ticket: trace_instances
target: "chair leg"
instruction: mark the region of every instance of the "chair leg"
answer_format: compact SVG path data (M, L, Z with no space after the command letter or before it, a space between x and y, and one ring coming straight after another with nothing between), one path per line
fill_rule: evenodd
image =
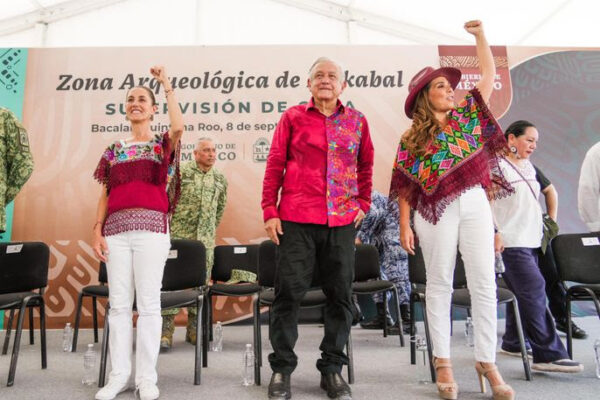
M384 309L383 328L383 336L384 338L387 337L388 328L389 328L387 324L387 317L389 313L389 309L388 305L387 296L384 295L383 304Z
M567 320L567 350L570 358L573 359L572 336L572 326L571 303L571 299L570 294L567 290L566 300Z
M78 300L77 304L76 315L75 324L73 332L73 336L72 347L71 351L75 353L77 349L78 335L80 323L81 314L82 310L82 302L84 294L81 291L78 296Z
M97 305L97 297L93 295L92 300L92 306L93 310L92 312L93 318L94 338L94 343L98 343L98 319L97 314L98 316Z
M354 377L354 372L353 351L352 340L351 331L348 336L348 339L346 344L348 359L348 382L349 384L353 384L355 380Z
M203 326L202 326L204 338L202 348L202 367L206 368L208 365L208 356L209 336L209 332L208 323L204 322ZM206 321L209 321L208 314L208 308L211 308L210 301L210 297L207 293L206 298L206 304L202 307L203 316Z
M257 348L257 354L259 362L259 367L262 367L263 363L262 356L262 326L261 322L260 303L260 299L258 294L257 294L255 306L256 319L257 329L257 336L256 340Z
M212 294L209 292L206 297L207 297L206 302L207 302L206 307L207 307L206 314L206 322L208 329L208 340L211 341L213 340L213 322L212 301Z
M260 387L261 383L260 381L261 379L260 372L261 362L259 352L260 348L258 342L259 338L259 334L258 332L260 328L259 323L258 302L258 294L252 296L253 300L253 323L254 357L254 371L255 385Z
M45 306L45 302L42 296L39 301L41 302L39 307L40 321L40 332L41 354L41 359L42 369L47 369L47 353L46 330L46 323Z
M529 360L526 348L525 343L521 321L517 302L515 297L512 302L513 310L515 317L517 329L520 345L523 364L524 369L527 382L532 380L530 367Z
M101 351L101 356L99 372L98 387L103 387L105 384L106 372L107 364L109 332L109 327L108 316L110 311L108 302L107 304L106 309L106 316L103 331L103 335Z
M424 297L421 302L422 309L423 313L424 327L425 329L427 347L429 360L430 370L433 384L436 382L436 372L432 362L433 358L431 338L429 330L427 315L426 310L426 302Z
M7 323L6 328L5 338L2 351L2 355L6 355L7 353L9 344L14 317L15 310L11 309L9 314L9 318Z
M450 335L452 338L453 334L453 315L454 307L451 303L450 308L450 316L449 314L450 322Z
M22 301L17 322L17 326L16 328L12 354L11 359L7 384L10 388L14 383L14 380L19 353L20 343L24 319L26 311L27 304L32 297L25 297Z
M394 286L392 290L393 298L395 306L397 318L397 322L399 330L400 346L403 347L405 346L404 336L403 329L403 325L400 311L399 300L397 290L398 289Z
M195 354L194 377L194 385L201 385L202 354L202 350L204 349L204 344L205 340L204 333L205 328L203 324L203 320L202 315L204 311L203 307L204 303L204 295L199 295L196 301L197 312L196 315L197 320L196 323L196 335Z
M34 308L32 307L27 307L29 308L28 312L29 310L29 337L30 345L33 345L34 343L34 317L33 312L34 314Z
M410 334L409 338L410 344L410 351L411 365L416 365L416 358L415 327L416 323L415 310L415 298L411 295L409 299L410 317Z

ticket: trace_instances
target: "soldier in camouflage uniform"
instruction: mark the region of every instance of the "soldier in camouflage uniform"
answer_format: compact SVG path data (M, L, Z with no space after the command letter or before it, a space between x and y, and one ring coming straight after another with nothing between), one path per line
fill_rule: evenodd
M19 191L33 172L33 159L30 150L27 133L23 126L12 112L4 108L0 108L0 239L6 228L6 212L5 207L15 198Z
M381 277L392 282L397 289L404 332L408 334L410 320L409 311L410 284L408 273L408 256L405 250L400 246L399 225L399 211L397 202L389 202L386 196L374 190L372 194L372 200L370 209L363 220L357 235L357 243L371 244L377 247L379 254ZM392 327L388 333L393 334L399 334L399 330L395 327L390 314L385 315L384 298L380 292L373 296L377 310L377 315L373 320L361 323L362 327L368 329L383 329L384 318L388 318L388 326Z
M216 160L216 148L211 138L200 138L193 153L195 160L182 164L181 169L181 196L172 219L170 228L171 238L200 240L206 247L207 282L208 282L213 264L216 229L220 222L223 214L226 202L227 182L225 176L213 167ZM167 350L171 347L175 315L179 312L179 308L162 311L163 323L161 342L161 350ZM196 315L197 311L195 307L188 307L188 319L186 335L186 341L195 344L196 340Z

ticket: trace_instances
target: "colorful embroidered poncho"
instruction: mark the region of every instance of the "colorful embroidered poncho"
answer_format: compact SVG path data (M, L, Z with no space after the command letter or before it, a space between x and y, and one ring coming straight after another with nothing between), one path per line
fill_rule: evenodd
M179 151L180 145L173 152L168 132L163 134L156 134L149 142L126 145L123 141L118 141L110 145L104 152L94 174L94 178L106 186L108 195L107 216L102 230L105 236L133 230L141 230L166 233L168 216L173 212L180 194Z
M394 165L390 190L390 200L395 200L400 197L406 199L412 208L418 211L424 219L433 224L437 223L447 206L469 188L481 185L490 199L505 197L514 191L503 175L498 163L498 155L506 150L507 144L501 129L482 99L478 89L473 89L457 107L450 112L449 122L446 126L429 145L427 152L421 156L416 156L405 149L403 142L400 142Z

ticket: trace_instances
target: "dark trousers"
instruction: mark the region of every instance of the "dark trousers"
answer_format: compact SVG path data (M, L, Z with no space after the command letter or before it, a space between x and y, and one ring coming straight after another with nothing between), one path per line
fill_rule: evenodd
M311 286L315 274L317 274L323 291L328 299L324 311L324 336L320 346L321 358L317 362L317 368L324 374L341 371L342 365L347 364L348 360L344 347L348 339L352 321L351 285L354 275L355 249L354 245L355 229L353 224L339 227L329 227L325 225L303 224L282 221L283 234L280 239L275 280L275 297L271 313L270 339L274 352L268 356L272 371L291 374L297 365L297 357L293 350L298 337L297 321L300 303L306 292Z
M552 317L546 305L545 283L538 266L538 249L522 248L505 248L502 255L506 270L502 275L508 287L515 295L517 299L521 320L526 338L531 346L534 363L544 363L569 358L564 346L558 337ZM506 317L506 329L503 338L502 348L509 351L519 351L520 347L515 322L515 317L511 307L507 307Z
M539 267L544 278L545 282L545 291L548 298L548 305L551 313L557 323L561 322L566 325L567 318L566 301L566 290L559 278L551 246L548 246L545 254L539 253Z

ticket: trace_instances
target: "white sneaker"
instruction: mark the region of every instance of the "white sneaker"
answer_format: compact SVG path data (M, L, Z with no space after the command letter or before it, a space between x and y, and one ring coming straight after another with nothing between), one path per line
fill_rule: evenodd
M122 382L115 380L110 380L107 384L96 393L95 398L97 400L111 400L115 398L118 394L127 390L129 386L127 381Z
M157 386L153 383L149 381L143 381L138 384L136 389L139 395L140 400L154 400L159 398L159 390Z

